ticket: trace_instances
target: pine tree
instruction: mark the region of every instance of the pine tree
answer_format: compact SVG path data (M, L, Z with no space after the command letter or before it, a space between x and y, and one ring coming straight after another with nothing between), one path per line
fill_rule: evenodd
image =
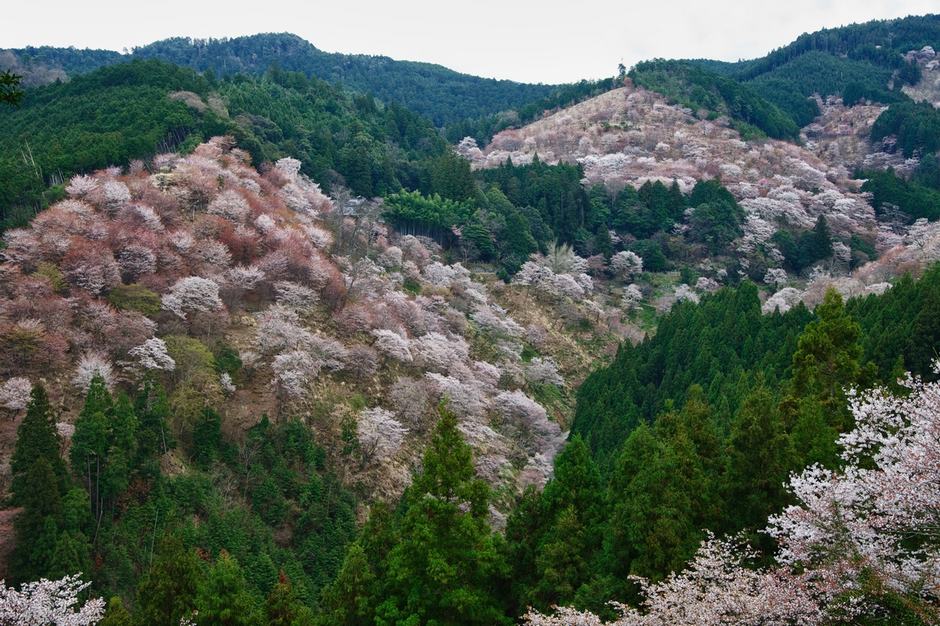
M17 440L11 462L13 504L22 504L34 488L27 475L34 464L42 459L46 461L56 479L57 486L63 482L66 475L65 468L60 456L60 443L55 424L56 420L43 385L38 384L33 387L26 414L17 431Z
M59 535L58 518L61 512L61 500L59 492L59 481L52 466L46 457L40 456L19 478L30 487L18 500L24 509L16 518L14 524L16 539L16 546L12 559L11 578L18 583L34 580L43 577L52 577L53 564Z
M868 374L861 366L862 350L859 340L861 333L860 325L845 312L841 296L831 288L826 294L823 303L816 307L817 319L806 326L799 338L792 362L793 375L789 397L782 403L781 410L785 421L790 425L795 452L800 466L818 462L830 466L838 465L838 453L834 439L851 426L851 415L847 409L845 390L864 381Z
M928 380L934 380L938 376L933 372L932 364L940 355L940 289L936 288L930 290L925 296L923 305L914 321L908 348L910 356L910 368L912 372Z
M780 416L777 403L768 389L760 382L743 402L731 426L725 478L725 516L728 533L743 529L758 530L766 524L767 516L782 509L788 500L785 484L790 471L796 469L792 445ZM769 553L768 536L755 532L753 538Z
M374 623L375 599L372 595L377 589L378 585L372 563L367 557L366 552L358 541L349 546L342 567L333 582L324 589L322 605L323 609L317 622L323 626L367 626Z
M554 476L540 495L533 491L527 492L515 509L507 525L506 536L509 542L509 560L513 567L513 585L524 590L516 599L521 610L530 605L542 609L570 603L581 586L589 580L594 558L599 554L602 541L602 527L606 514L600 474L583 439L576 435L556 458Z
M113 406L112 399L102 378L96 374L92 380L88 390L83 408L76 422L70 453L72 471L84 485L90 497L90 508L96 523L100 520L105 496L102 483L102 477L107 465L109 445L109 432Z
M118 596L114 596L108 602L104 617L98 626L135 626L134 620L127 608L126 608L122 599Z
M199 626L255 626L263 623L262 615L247 587L243 572L236 560L223 550L199 585L195 600Z
M377 609L378 618L386 623L403 624L434 623L442 626L452 624L506 624L504 591L507 584L508 568L501 554L499 536L493 533L488 524L489 487L476 476L470 447L462 440L454 414L442 408L439 422L430 445L425 454L422 470L404 496L405 511L396 531L398 541L388 556L388 581L382 604Z
M175 445L167 424L167 419L170 414L169 402L162 385L152 380L145 380L135 400L135 413L139 421L138 440L138 456L137 465L142 466L154 458L164 454Z
M150 626L178 626L182 617L189 617L194 609L198 582L203 576L200 561L192 550L187 550L179 539L169 535L160 544L151 567L140 579L137 589L137 609L135 613L138 623Z
M267 596L265 607L266 622L267 626L313 626L313 620L311 610L303 605L286 575L281 570L278 582Z

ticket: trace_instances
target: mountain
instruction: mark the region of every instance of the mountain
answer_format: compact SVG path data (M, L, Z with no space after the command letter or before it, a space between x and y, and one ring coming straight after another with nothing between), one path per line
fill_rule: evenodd
M21 588L0 588L0 624L30 615L69 624L405 625L738 624L937 624L940 394L940 119L933 15L822 31L755 61L651 60L613 79L569 85L501 112L486 111L443 127L402 105L308 73L305 63L337 60L290 35L269 35L218 41L169 40L129 56L49 49L11 58L32 80L19 107L0 109L0 198L4 215L0 267L0 577ZM377 68L416 81L423 67L379 60Z
M757 59L728 63L699 60L689 63L747 85L757 93L789 114L798 126L806 126L819 112L810 98L814 93L824 98L831 95L846 96L854 102L862 98L888 104L903 98L901 86L915 84L920 80L921 70L904 54L930 46L934 48L940 46L940 15L926 15L856 24L804 34L791 43Z
M103 67L67 82L30 89L19 107L0 110L3 129L0 133L0 222L22 224L24 219L62 194L61 182L76 174L179 148L190 149L207 137L230 132L261 163L289 155L304 159L304 171L326 187L341 181L359 195L370 196L418 186L423 161L443 153L446 145L429 121L397 105L379 106L371 98L355 97L332 84L279 70L265 76L210 80L192 70L154 60L140 60Z
M236 38L200 40L180 37L163 40L135 48L128 56L112 52L41 47L6 51L7 55L14 54L21 67L63 71L70 76L90 71L99 67L133 59L157 59L202 72L211 70L217 77L237 74L262 75L273 67L329 82L336 82L356 91L371 94L385 102L399 104L430 119L438 126L513 109L547 96L555 90L555 86L482 78L460 73L435 64L396 60L381 56L355 55L324 52L296 35L283 33L256 35Z

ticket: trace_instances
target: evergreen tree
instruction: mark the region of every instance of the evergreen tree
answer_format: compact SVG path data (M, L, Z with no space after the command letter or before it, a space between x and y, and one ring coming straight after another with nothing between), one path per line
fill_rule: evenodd
M845 390L861 383L871 376L870 368L861 368L862 349L860 343L861 327L845 311L841 296L831 288L816 309L817 320L807 325L800 337L793 358L790 396L781 405L782 413L792 430L792 440L800 466L818 462L830 466L838 465L838 453L835 443L836 436L851 426L851 416L847 408Z
M194 609L198 583L203 576L201 564L193 551L185 548L179 537L167 536L160 543L152 565L140 579L137 589L137 599L135 615L138 624L153 626L178 626L182 617L189 617Z
M908 348L910 359L909 367L912 372L928 380L935 380L937 375L933 370L933 363L940 355L940 310L940 289L936 288L928 292L920 311L914 321Z
M100 519L104 497L101 478L106 466L109 446L109 435L112 406L112 399L101 376L95 375L90 384L82 410L76 422L70 453L72 471L83 484L90 497L90 508L96 522Z
M223 550L200 582L195 600L199 626L260 626L264 621L258 607L249 591L241 568L235 559Z
M504 612L508 569L500 551L500 539L488 526L489 487L476 476L470 447L462 440L454 414L442 408L439 422L430 445L425 454L422 469L404 496L405 511L396 529L397 542L389 554L387 582L383 601L377 610L378 619L391 624L509 624Z
M513 567L513 585L526 591L517 598L519 610L529 606L546 609L553 605L570 604L583 584L587 583L592 574L593 561L599 554L602 542L602 524L606 519L605 499L600 474L583 439L576 435L556 458L554 476L540 495L529 490L519 502L508 523L506 535L509 542L509 560Z
M312 626L313 620L311 611L301 602L286 575L281 570L278 582L267 596L265 607L266 622L267 626Z
M34 580L44 577L51 578L53 573L57 545L59 536L58 519L61 512L61 500L59 490L59 481L52 466L47 458L40 456L21 476L21 480L30 487L17 500L24 509L15 519L14 527L16 538L16 546L12 559L11 578L20 583Z
M45 460L55 478L57 488L65 479L65 468L60 456L60 444L56 426L56 418L49 404L48 396L43 386L38 384L33 387L26 415L17 430L17 438L11 464L13 504L23 504L33 487L28 475L33 465L41 460Z
M732 533L742 529L758 530L764 526L769 515L782 509L788 499L785 485L789 472L796 469L792 446L778 409L778 404L768 388L761 381L743 402L732 423L729 439L724 489L726 530ZM765 534L754 532L750 537L764 548L765 553L770 553L769 539Z
M376 598L372 594L376 592L380 584L374 572L374 562L369 560L365 550L358 541L349 545L343 565L336 578L324 591L322 604L323 608L318 623L322 626L367 626L375 623L374 619Z

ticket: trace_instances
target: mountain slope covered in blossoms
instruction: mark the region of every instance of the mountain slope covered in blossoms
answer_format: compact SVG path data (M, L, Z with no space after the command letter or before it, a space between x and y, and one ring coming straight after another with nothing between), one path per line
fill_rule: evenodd
M369 97L316 78L338 60L289 35L216 41L167 40L134 54L161 58L120 63L109 55L29 48L32 77L20 106L0 111L0 178L4 215L0 267L0 622L145 625L578 624L937 624L940 620L936 430L940 333L940 113L936 108L936 17L927 16L821 31L756 61L652 61L616 78L550 91L504 83L455 109L452 96L482 80L383 59L345 58L334 78L365 91L361 67L381 68L388 90ZM394 103L396 92L424 84L415 111Z

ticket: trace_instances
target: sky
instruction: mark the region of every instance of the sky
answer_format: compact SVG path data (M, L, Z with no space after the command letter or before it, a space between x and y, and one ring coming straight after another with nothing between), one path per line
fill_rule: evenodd
M654 57L735 60L760 56L795 39L800 33L865 21L940 11L939 0L642 0L463 0L459 3L446 0L276 0L272 2L196 0L13 0L5 5L0 20L0 49L35 45L71 46L121 50L172 36L231 37L266 32L293 32L329 52L380 54L395 58L437 63L465 73L530 82L556 83L614 75L619 62L629 65Z

